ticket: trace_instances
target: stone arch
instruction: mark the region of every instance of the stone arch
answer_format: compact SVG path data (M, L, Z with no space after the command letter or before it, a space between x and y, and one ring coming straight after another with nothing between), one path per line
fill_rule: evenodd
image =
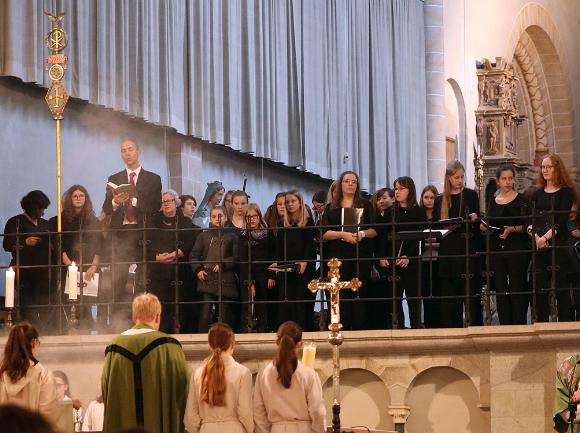
M467 165L467 153L468 155L467 142L466 117L465 101L460 87L456 80L452 78L448 78L446 82L450 87L454 94L457 111L458 130L457 137L457 143L456 143L458 152L456 156L466 167Z
M531 152L536 161L548 152L556 152L569 162L568 167L573 173L577 172L578 163L575 149L576 133L569 77L569 71L561 42L560 35L548 12L538 4L533 3L525 6L515 20L508 47L507 59L513 59L516 64L526 95L524 99L529 105L525 111L529 113L531 140L535 145L535 152Z
M391 397L388 388L380 376L364 368L347 368L341 370L340 396L341 400L341 422L343 426L349 426L364 425L372 429L387 430L395 430L393 420L387 411L391 404ZM328 413L332 413L333 394L332 377L329 377L323 384L323 393Z
M428 368L417 375L410 386L405 399L405 405L410 408L410 413L405 426L405 431L412 433L433 433L437 431L476 432L490 431L490 423L489 412L479 405L478 400L477 390L469 376L457 369L449 366L442 366ZM451 418L447 409L453 405L453 415Z

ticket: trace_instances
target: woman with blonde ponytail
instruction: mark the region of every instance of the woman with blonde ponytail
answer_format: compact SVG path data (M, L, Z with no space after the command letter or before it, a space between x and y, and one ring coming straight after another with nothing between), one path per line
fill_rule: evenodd
M216 323L209 328L208 339L210 355L203 365L197 369L191 380L184 418L185 427L189 433L253 433L254 428L251 399L252 391L252 377L250 371L244 366L236 362L232 357L235 345L235 336L230 326L224 323Z
M323 399L321 382L317 374L314 370L303 365L297 358L297 350L303 347L302 336L302 330L299 325L291 321L287 321L280 325L277 334L277 343L278 349L275 359L262 370L257 376L254 392L254 411L255 433L324 433L326 429L326 411Z

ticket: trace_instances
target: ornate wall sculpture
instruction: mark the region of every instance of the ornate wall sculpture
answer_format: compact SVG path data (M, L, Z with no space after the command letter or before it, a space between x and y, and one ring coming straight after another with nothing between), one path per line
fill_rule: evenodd
M477 70L479 103L475 112L476 123L477 148L475 153L481 166L476 181L480 194L482 209L485 208L485 200L483 192L484 186L489 184L489 181L495 179L495 170L498 165L509 160L514 164L518 172L516 181L518 189L522 190L526 186L524 180L525 172L530 165L518 160L517 156L518 144L518 126L525 120L525 116L520 114L518 104L518 78L512 65L498 56L493 64L488 58L477 63Z

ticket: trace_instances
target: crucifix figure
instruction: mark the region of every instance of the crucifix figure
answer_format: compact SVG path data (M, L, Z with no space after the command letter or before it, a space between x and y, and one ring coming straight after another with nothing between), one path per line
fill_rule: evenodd
M333 416L332 425L333 433L340 433L340 396L339 392L340 378L340 367L339 346L343 343L343 338L340 332L342 325L340 322L340 290L345 289L349 289L356 291L363 285L358 278L354 278L349 281L340 281L340 273L339 269L342 263L336 258L332 258L328 263L329 269L327 281L311 280L307 287L314 293L320 290L327 290L330 294L331 322L329 326L330 333L328 337L329 342L333 347Z

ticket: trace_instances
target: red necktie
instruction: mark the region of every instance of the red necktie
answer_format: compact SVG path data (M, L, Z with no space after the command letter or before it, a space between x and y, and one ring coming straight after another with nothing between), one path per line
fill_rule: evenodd
M125 215L127 222L131 223L135 223L136 221L136 209L134 205L133 207L132 196L129 200L125 214ZM136 173L132 171L129 175L129 181L131 185L135 186L135 181Z

